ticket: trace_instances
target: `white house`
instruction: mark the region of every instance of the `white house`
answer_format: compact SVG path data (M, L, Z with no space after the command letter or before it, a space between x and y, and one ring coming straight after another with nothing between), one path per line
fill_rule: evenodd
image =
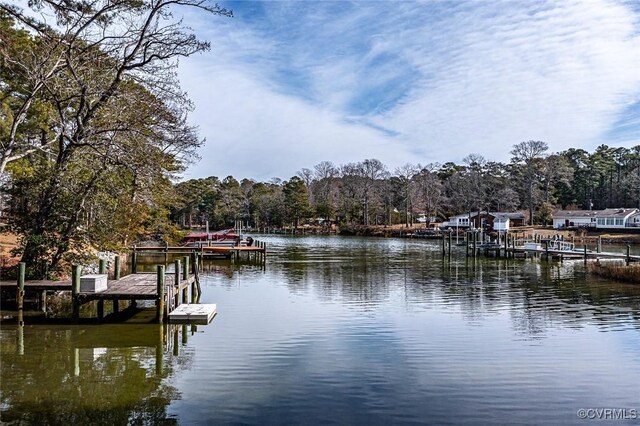
M596 215L597 211L589 210L560 210L553 213L553 227L556 229L574 227L596 227Z
M449 220L443 223L443 227L462 228L469 228L469 213L449 217Z
M628 219L637 213L639 209L628 209L621 208L617 209L606 209L598 212L597 217L597 229L607 229L626 228Z
M553 214L553 227L557 229L573 227L584 227L600 229L621 229L630 226L635 218L640 227L640 219L638 216L638 209L622 208L612 208L601 210L580 210L570 211L562 210L558 211Z

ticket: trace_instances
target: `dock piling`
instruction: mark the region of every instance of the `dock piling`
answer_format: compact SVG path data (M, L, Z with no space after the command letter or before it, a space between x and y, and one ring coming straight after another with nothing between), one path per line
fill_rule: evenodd
M183 259L183 280L188 280L189 276L189 256L184 256ZM181 290L182 303L184 304L188 303L188 285ZM180 288L180 282L178 282L178 288Z
M628 243L626 247L626 265L628 266L630 265L631 255L630 253L631 247Z
M175 278L173 289L179 289L180 280L181 274L181 263L180 259L176 259L174 263L175 271L174 280ZM174 308L178 306L180 302L179 292L175 292L174 300L173 305Z
M132 274L135 274L137 271L137 259L136 246L133 247L131 262L131 270Z
M99 259L99 274L106 274L107 272L107 267L106 260L104 259Z
M120 278L120 256L118 255L115 256L114 267L114 278L115 280L119 280Z
M157 303L156 321L159 323L162 323L164 318L165 312L165 265L157 265L157 292L158 296Z
M72 268L72 319L75 324L79 321L80 313L80 297L79 299L80 288L81 266L77 265L73 265Z
M183 279L185 280L189 278L189 256L184 256L183 259Z

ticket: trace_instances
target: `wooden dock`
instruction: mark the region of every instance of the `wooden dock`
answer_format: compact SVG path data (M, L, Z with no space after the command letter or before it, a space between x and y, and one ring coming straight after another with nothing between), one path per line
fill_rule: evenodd
M203 245L198 247L180 246L143 246L141 247L135 246L131 248L134 257L139 254L185 254L198 255L201 259L209 257L221 258L240 259L242 254L246 254L246 258L250 259L252 255L254 260L264 262L266 261L267 250L267 246L265 242L254 240L253 245L249 246L245 245L216 245L215 241L210 242L210 245Z
M547 259L554 258L562 260L567 259L583 259L585 263L590 259L617 259L622 260L629 264L633 262L640 262L640 255L631 255L631 246L627 245L624 252L603 252L601 239L597 239L597 246L595 250L589 250L586 245L576 249L554 249L552 243L562 242L569 246L568 242L563 241L545 240L538 238L534 239L535 248L525 247L524 242L516 239L514 235L506 233L494 243L483 243L482 234L467 231L465 241L466 257L475 257L482 253L487 256L511 258L516 257L543 256ZM442 234L442 256L451 256L453 241L452 233ZM575 247L572 240L570 246Z
M157 265L156 273L137 273L133 264L133 273L120 278L118 272L113 279L107 281L107 290L96 292L80 291L81 266L73 266L72 271L72 279L65 281L33 280L25 280L25 263L19 264L18 279L14 281L0 281L0 289L7 290L12 290L16 292L16 303L19 315L19 322L22 322L22 316L25 292L37 293L42 309L46 299L46 294L50 291L64 291L71 292L72 304L72 318L76 323L80 317L80 308L83 304L97 301L97 317L100 322L104 317L104 301L111 301L113 313L119 313L119 301L126 301L151 300L156 302L156 320L161 323L168 317L169 313L182 303L196 303L201 293L198 277L198 262L196 256L190 269L189 257L185 256L182 261L176 259L174 271L169 273L165 273L165 265ZM100 274L106 274L106 264L101 261L100 268Z

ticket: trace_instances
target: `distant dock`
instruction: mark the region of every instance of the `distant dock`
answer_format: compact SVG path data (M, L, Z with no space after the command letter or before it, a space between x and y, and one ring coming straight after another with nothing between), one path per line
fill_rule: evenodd
M201 259L213 257L216 258L229 258L233 260L240 260L244 254L247 260L252 258L256 261L266 262L267 246L265 242L254 240L253 245L249 246L245 245L217 245L215 241L208 245L204 245L196 247L184 246L132 246L131 250L135 257L136 254L194 254L200 256Z
M465 233L464 244L467 257L475 257L482 253L486 256L511 258L533 256L544 256L547 260L553 258L562 260L567 259L583 259L586 264L589 259L617 259L622 260L629 264L633 262L640 262L640 255L631 255L631 246L627 245L623 252L603 252L601 239L597 240L595 249L588 249L586 244L579 248L575 248L574 241L552 240L547 240L535 235L530 239L517 239L515 235L507 233L500 235L497 241L489 243L485 242L482 233L470 232ZM450 256L454 245L452 233L443 233L441 237L442 256ZM562 249L555 248L561 245Z

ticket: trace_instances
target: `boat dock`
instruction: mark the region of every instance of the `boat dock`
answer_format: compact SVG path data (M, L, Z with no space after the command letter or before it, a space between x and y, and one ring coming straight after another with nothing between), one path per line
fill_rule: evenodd
M200 256L201 259L213 257L216 258L229 258L233 260L240 260L244 253L247 260L252 258L256 261L265 262L267 254L267 245L265 242L254 240L252 246L242 245L227 245L217 244L214 240L208 245L202 245L197 247L183 246L144 246L140 247L136 246L131 247L132 252L134 257L139 254L194 254Z
M533 256L544 256L547 260L553 258L562 260L567 259L583 259L586 264L589 259L616 259L623 260L627 264L634 262L640 262L640 255L631 255L631 245L626 245L624 252L602 252L602 241L598 239L595 249L589 250L586 244L579 248L575 247L574 242L558 240L545 240L535 236L532 240L519 240L512 234L504 234L495 242L487 243L482 242L482 236L473 232L467 232L465 237L466 257L475 257L482 253L487 256L511 258ZM451 256L451 250L454 245L452 233L441 235L442 256Z
M97 321L102 321L105 316L105 301L111 301L111 314L119 314L121 301L128 301L130 305L136 305L136 301L145 300L155 301L156 312L155 321L161 323L166 320L171 312L183 303L197 303L201 293L198 275L198 259L196 255L190 268L190 258L186 256L181 260L174 260L174 272L166 272L165 265L157 265L155 273L137 273L135 262L132 266L132 274L120 277L117 257L114 278L107 280L106 262L100 261L100 274L90 276L106 279L106 288L93 291L81 290L81 280L88 277L82 275L81 266L72 266L72 280L62 281L36 280L25 280L25 263L19 263L18 277L16 281L0 281L0 289L16 291L16 302L18 313L18 322L22 322L22 314L24 307L25 293L37 294L40 309L46 310L46 294L50 291L65 291L71 293L72 305L71 320L76 323L80 320L80 310L82 305L96 301Z

